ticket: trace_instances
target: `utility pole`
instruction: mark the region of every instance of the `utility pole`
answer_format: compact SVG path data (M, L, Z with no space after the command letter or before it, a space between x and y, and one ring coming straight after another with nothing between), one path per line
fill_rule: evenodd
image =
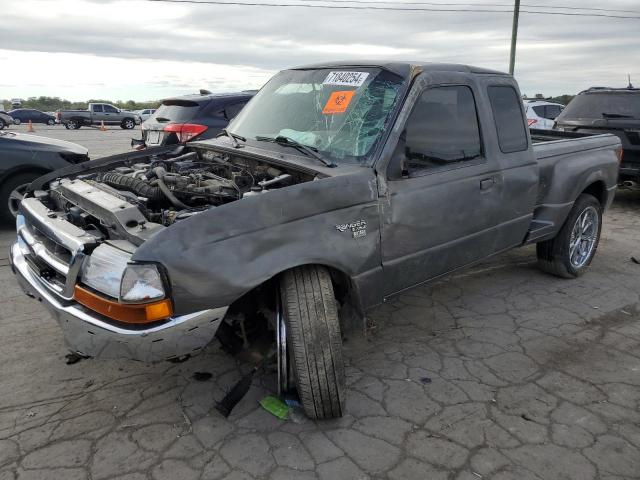
M518 27L519 14L520 6L520 0L515 0L512 29L511 46L510 55L509 74L512 75L514 74L516 47Z

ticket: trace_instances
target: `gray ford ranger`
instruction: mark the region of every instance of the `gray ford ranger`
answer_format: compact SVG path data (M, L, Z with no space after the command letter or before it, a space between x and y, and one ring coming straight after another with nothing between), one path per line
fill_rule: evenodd
M604 210L614 198L621 142L612 134L568 139L529 135L517 84L510 75L463 65L408 63L353 62L307 66L283 71L274 76L216 139L117 155L63 169L35 180L22 204L17 223L18 240L11 248L12 267L27 294L40 300L59 322L72 352L87 357L123 357L146 361L183 358L201 351L217 334L223 345L247 345L258 331L275 338L279 390L296 389L306 413L315 419L341 416L346 394L341 332L363 319L366 311L392 295L517 246L535 243L541 268L564 278L578 277L588 268L597 248Z

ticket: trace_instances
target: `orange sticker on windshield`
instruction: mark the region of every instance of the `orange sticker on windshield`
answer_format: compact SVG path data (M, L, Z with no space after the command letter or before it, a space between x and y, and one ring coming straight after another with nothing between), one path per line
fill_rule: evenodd
M344 113L349 105L351 100L355 93L355 90L351 90L349 91L338 91L332 92L322 112L324 114L329 114Z

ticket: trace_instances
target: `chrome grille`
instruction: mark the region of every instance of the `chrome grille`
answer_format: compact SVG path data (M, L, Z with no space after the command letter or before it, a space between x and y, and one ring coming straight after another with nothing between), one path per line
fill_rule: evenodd
M97 238L67 221L56 213L51 211L36 198L27 198L22 201L20 214L17 220L17 229L19 244L26 261L32 271L47 288L62 298L69 300L73 298L74 289L85 253L91 248L97 244Z

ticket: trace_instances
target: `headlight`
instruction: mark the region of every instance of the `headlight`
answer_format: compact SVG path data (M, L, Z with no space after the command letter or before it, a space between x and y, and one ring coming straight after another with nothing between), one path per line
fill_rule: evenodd
M152 264L132 264L127 266L122 277L120 289L120 299L125 302L135 302L140 303L154 301L165 297L165 292L161 275L156 266Z
M83 263L81 273L82 282L97 291L115 298L119 298L121 281L124 272L130 259L130 254L106 244L103 244L94 249L91 255L86 258Z
M130 254L106 244L101 244L84 261L81 272L82 283L101 293L126 303L145 303L154 301L165 297L165 291L162 278L156 266L152 264L129 264L132 258Z

